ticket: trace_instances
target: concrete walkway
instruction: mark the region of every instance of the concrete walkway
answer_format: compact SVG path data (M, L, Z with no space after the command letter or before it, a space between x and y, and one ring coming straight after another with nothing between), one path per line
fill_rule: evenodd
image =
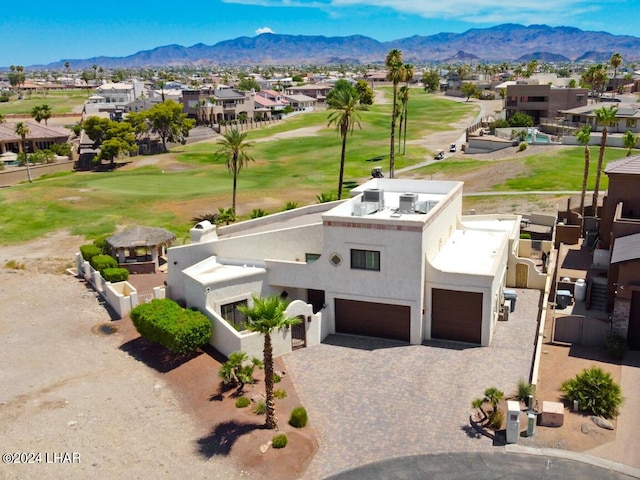
M640 470L640 450L638 450L638 419L640 419L640 351L629 351L625 357L621 369L621 387L624 400L617 421L617 429L615 441L600 446L587 452L592 455L627 464Z

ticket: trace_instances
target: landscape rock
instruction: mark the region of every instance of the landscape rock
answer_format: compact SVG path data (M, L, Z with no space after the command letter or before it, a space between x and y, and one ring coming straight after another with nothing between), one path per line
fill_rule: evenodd
M581 432L584 434L593 436L600 435L600 433L596 427L591 424L587 423L583 423L581 426Z
M602 417L596 416L591 416L591 419L598 427L609 430L614 430L614 427L612 423L606 419Z

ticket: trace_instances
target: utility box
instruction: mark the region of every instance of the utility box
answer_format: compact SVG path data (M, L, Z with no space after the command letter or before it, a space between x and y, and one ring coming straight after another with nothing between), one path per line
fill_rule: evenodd
M528 437L532 437L534 434L534 428L536 419L536 415L533 413L528 413L527 438Z
M571 303L572 295L570 291L568 290L558 290L556 296L556 305L558 309L564 309Z
M508 299L510 302L510 311L512 314L515 310L516 305L517 295L516 291L512 289L504 289L503 292L503 296L506 302Z
M520 426L519 418L520 416L520 403L517 401L507 401L507 412L506 435L506 442L509 444L517 443L517 440L519 436Z
M540 425L545 426L556 427L560 427L563 425L564 417L564 407L562 403L558 402L542 401L542 411L540 415Z

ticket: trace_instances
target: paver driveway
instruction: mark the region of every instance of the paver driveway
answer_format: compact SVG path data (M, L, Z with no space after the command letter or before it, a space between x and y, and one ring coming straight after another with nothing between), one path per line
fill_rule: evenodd
M541 296L539 291L518 289L516 308L507 322L498 322L491 347L475 347L445 342L433 342L423 345L410 345L386 340L332 334L321 345L296 351L284 357L289 374L293 375L297 391L319 436L320 448L305 475L305 479L319 479L361 465L385 459L408 455L471 451L485 451L493 449L490 439L477 436L469 427L470 402L481 395L487 387L494 386L509 394L514 393L518 379L529 379L537 329L538 307Z

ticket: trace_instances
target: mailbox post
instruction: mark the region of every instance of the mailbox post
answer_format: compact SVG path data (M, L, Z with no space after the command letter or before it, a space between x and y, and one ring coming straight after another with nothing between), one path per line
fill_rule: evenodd
M519 437L520 424L519 420L520 414L520 403L516 401L507 401L507 411L506 438L506 442L509 444L517 443L518 435Z

